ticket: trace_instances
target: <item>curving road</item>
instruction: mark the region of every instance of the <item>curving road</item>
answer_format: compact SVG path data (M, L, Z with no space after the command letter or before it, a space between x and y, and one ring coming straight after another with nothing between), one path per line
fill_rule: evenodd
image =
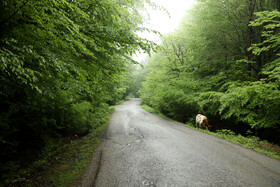
M121 187L130 186L175 186L173 187L181 186L198 187L209 186L218 187L233 186L274 187L280 187L280 161L241 147L224 140L189 128L174 122L166 120L151 114L143 110L139 107L140 99L130 99L121 105L117 106L110 123L107 134L104 139L102 145L102 154L99 172L95 181L95 186L117 186Z

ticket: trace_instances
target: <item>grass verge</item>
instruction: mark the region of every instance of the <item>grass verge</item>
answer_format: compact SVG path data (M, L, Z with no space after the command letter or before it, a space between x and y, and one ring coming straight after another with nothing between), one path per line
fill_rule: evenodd
M252 136L245 137L239 134L235 134L233 131L225 129L219 130L215 132L213 132L195 127L193 123L188 123L184 124L176 121L176 122L189 127L196 130L227 140L231 142L256 151L267 155L273 158L280 159L280 147L269 142L265 140L260 140L258 137ZM153 114L157 115L166 119L174 121L174 120L167 117L162 114L154 109L146 105L140 105L142 109L143 109Z
M12 182L9 186L61 186L77 186L82 178L82 176L91 162L94 152L99 145L102 136L107 127L110 120L110 115L108 115L105 123L101 126L97 128L87 135L83 137L76 138L70 141L47 158L40 160L35 163L27 170L16 180ZM110 107L110 114L114 111L114 107Z
M140 104L140 107L150 113L154 114L163 118L166 119L174 121L174 120L171 119L167 117L158 111L153 108L149 106L144 104Z

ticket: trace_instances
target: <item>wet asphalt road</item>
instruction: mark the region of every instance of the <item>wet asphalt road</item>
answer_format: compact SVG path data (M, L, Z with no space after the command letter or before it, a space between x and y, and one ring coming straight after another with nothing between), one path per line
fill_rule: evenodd
M108 187L115 186L121 187L130 186L179 186L200 187L207 186L220 187L231 186L235 187L239 186L268 187L280 187L280 161L241 147L224 140L194 130L174 122L166 120L151 114L141 109L139 105L140 101L136 99L131 99L121 105L117 106L110 123L107 134L104 138L102 145L102 156L98 175L94 186Z

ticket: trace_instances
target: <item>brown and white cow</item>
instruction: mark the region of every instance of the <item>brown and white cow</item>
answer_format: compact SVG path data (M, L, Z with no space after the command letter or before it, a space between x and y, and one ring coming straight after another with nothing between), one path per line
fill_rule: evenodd
M207 117L203 115L199 114L196 116L196 126L203 127L207 129L208 131L210 128L210 126L207 120Z

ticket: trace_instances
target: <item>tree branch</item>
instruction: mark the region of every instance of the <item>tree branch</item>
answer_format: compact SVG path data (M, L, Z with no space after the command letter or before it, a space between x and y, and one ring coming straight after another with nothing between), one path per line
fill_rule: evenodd
M14 13L9 17L3 21L0 22L0 25L4 24L9 21L23 8L29 1L30 0L28 0L24 2L22 6L17 10L19 11L14 11Z

